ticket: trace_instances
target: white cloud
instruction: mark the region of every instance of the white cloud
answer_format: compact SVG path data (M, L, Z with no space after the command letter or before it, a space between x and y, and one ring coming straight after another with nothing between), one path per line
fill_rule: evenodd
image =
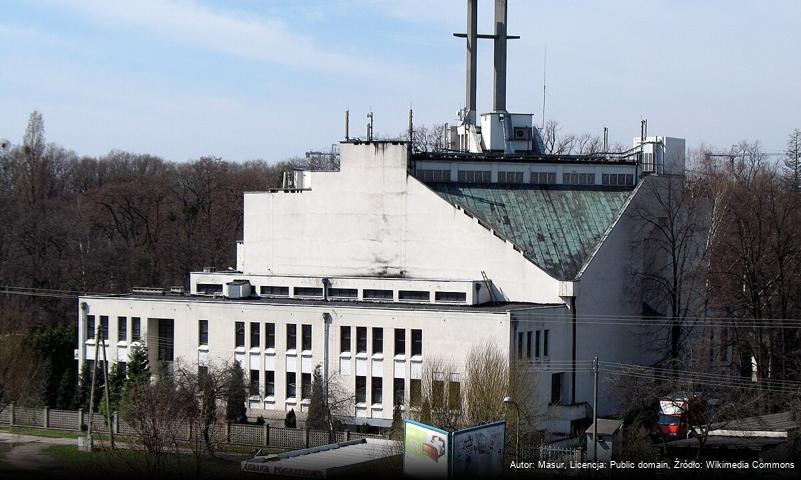
M323 48L310 36L293 31L287 23L279 18L267 18L240 12L224 11L208 7L189 0L142 0L123 2L100 0L65 0L58 3L88 15L111 28L124 27L128 29L136 29L186 45L228 55L259 61L342 72L352 71L362 63L346 55Z

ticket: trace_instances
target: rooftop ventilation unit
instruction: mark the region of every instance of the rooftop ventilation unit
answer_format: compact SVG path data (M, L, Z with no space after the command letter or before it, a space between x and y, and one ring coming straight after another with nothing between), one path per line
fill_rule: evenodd
M131 292L135 294L156 295L164 295L164 289L155 287L133 287Z

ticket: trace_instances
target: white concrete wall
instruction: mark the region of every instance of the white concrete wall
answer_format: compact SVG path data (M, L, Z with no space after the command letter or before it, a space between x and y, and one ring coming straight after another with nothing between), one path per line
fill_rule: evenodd
M558 282L525 259L521 253L407 174L407 152L405 146L386 143L342 144L342 166L340 172L312 172L312 190L299 193L248 193L245 197L244 239L241 271L287 275L335 276L362 275L401 275L420 278L463 279L481 278L481 271L485 271L506 300L559 304Z
M117 316L142 317L142 338L148 338L151 343L151 357L155 356L156 318L174 319L175 334L174 353L176 361L195 366L200 359L218 365L240 358L247 375L252 363L260 373L261 391L264 392L265 371L272 360L275 373L275 402L250 403L250 407L282 412L291 408L301 411L301 373L311 373L314 367L325 363L325 331L323 314L328 313L332 319L329 328L329 372L339 372L341 360L349 362L351 374L340 376L338 381L351 392L355 388L356 360L353 354L347 359L340 359L340 326L351 326L352 343L355 351L356 327L367 327L368 353L366 357L368 403L358 414L367 418L391 420L393 403L393 381L396 361L401 363L407 398L415 364L422 368L426 360L435 357L452 361L460 370L471 347L489 341L505 351L509 351L510 321L508 312L489 313L472 310L436 310L384 309L373 306L336 307L303 305L281 305L263 302L212 300L171 299L167 297L137 298L82 297L80 301L88 304L87 315L106 315L115 320L108 325L110 338L117 339L116 320ZM286 402L285 374L292 355L287 354L286 327L289 323L297 325L297 352L295 356L297 396L294 402ZM383 401L378 409L369 404L373 367L382 373ZM394 350L394 328L406 329L406 357L396 359ZM411 357L411 329L422 329L422 356L417 363ZM300 350L303 324L312 325L312 350L307 357ZM85 340L86 321L83 317L79 323L81 363L94 344ZM374 327L383 328L383 355L373 355L371 348ZM199 348L198 323L200 319L208 320L208 348ZM276 324L276 345L273 351L265 350L267 322ZM245 348L235 349L235 322L245 322ZM250 346L250 322L259 322L261 330L260 349ZM107 351L111 362L120 361L113 340Z
M634 210L648 199L649 189L646 183L657 179L648 177L638 189L612 230L580 277L578 284L579 294L576 299L578 327L577 334L577 362L591 362L595 355L602 361L648 365L653 363L664 351L655 342L655 332L640 325L643 306L641 279L638 274L642 257L642 230ZM627 378L606 375L601 368L601 384L599 396L599 411L602 416L618 413L617 394L609 379L619 382ZM577 402L586 401L592 403L593 385L592 373L586 372L577 375ZM598 324L599 321L620 323L616 324ZM618 324L624 322L631 324Z

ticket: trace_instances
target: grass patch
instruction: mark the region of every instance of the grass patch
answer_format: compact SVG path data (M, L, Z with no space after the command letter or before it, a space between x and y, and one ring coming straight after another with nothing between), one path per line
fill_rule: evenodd
M53 459L67 474L77 474L83 472L90 472L96 477L121 477L126 478L141 477L146 474L147 470L144 454L137 451L122 449L114 451L103 449L90 452L83 452L78 450L77 446L67 445L54 445L46 448L43 452ZM172 454L165 455L161 475L167 478L195 478L194 459L190 454ZM239 478L239 462L208 457L201 463L201 479Z

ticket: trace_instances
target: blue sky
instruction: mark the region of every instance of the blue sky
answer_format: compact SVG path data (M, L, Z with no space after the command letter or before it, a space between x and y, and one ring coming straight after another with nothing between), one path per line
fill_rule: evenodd
M2 0L0 20L0 136L19 143L29 113L36 108L44 113L48 138L82 154L99 155L114 149L153 153L178 162L208 154L235 160L259 158L275 161L334 143L342 137L342 111L351 110L351 132L362 133L366 113L373 108L377 132L395 135L404 129L410 103L418 123L453 122L464 101L464 43L450 34L465 29L465 0L235 0L221 1L187 0ZM627 144L638 134L640 117L649 118L649 133L685 137L690 145L705 143L725 148L741 139L760 140L769 151L783 150L787 134L801 124L801 1L711 0L646 0L588 1L509 0L509 31L524 38L510 42L508 100L509 111L533 112L539 124L542 105L543 49L548 44L548 119L558 119L566 131L599 133L606 124L612 140ZM486 41L479 50L479 111L490 110L492 46ZM479 30L490 33L492 21L492 0L479 0Z

